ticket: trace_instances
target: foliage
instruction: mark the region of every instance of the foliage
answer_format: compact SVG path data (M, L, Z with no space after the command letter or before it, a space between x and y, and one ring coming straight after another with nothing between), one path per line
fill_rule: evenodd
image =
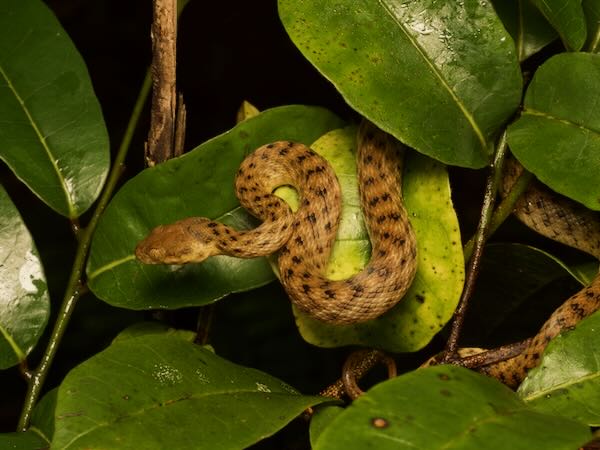
M268 359L286 365L305 364L298 346L281 336L281 324L292 317L285 295L273 287L258 289L276 279L268 261L215 257L200 265L180 267L146 267L133 258L134 245L155 225L194 215L207 216L241 228L253 227L255 220L239 207L231 184L242 158L262 144L282 139L312 144L334 164L344 189L344 220L330 269L331 276L346 277L369 258L367 236L359 214L354 169L355 125L318 106L288 105L259 112L246 104L237 125L182 156L134 175L112 196L149 84L145 84L127 134L110 169L107 130L84 61L50 10L39 0L0 0L0 156L10 171L46 205L72 224L78 246L62 304L48 331L49 301L47 282L34 240L53 240L53 235L32 236L6 189L0 188L0 286L0 370L18 366L30 382L19 432L0 435L0 448L35 449L51 444L53 448L244 448L275 434L309 407L318 407L309 429L313 448L442 448L578 448L591 438L590 427L600 425L598 312L549 344L539 368L532 371L516 394L497 382L467 370L448 366L415 370L415 363L400 377L379 384L345 409L328 399L303 393L268 373L243 367L193 342L194 334L148 321L127 328L105 348L69 372L56 389L39 398L56 349L65 344L64 332L84 285L116 315L123 310L171 310L201 306L200 319L212 303L234 303L239 325L226 330L240 346L247 335L271 342ZM548 186L596 211L600 210L600 55L600 12L594 0L527 1L433 0L341 0L334 2L279 0L279 16L292 41L319 73L333 84L350 107L411 148L403 188L419 242L419 272L407 298L388 314L362 326L328 327L294 312L299 332L306 341L319 347L373 346L396 352L417 352L435 340L453 313L464 283L464 258L459 243L469 229L454 206L448 167L470 177L490 165L500 136L506 131L510 149L522 164ZM548 244L531 238L528 246L502 243L489 246L465 334L478 345L511 341L533 334L549 310L567 297L555 284L568 277L589 281L598 265L579 256L562 263ZM38 369L28 370L36 350L43 355ZM234 302L229 294L243 292Z

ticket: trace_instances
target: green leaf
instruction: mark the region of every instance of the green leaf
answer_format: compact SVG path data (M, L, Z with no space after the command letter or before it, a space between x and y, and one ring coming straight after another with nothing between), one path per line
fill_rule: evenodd
M533 6L529 0L496 0L493 2L495 10L513 39L515 44L519 61L523 61L540 50L553 41L558 37L556 32L539 11Z
M0 448L14 450L45 450L49 448L48 443L34 431L29 431L25 432L0 433Z
M234 292L252 289L272 281L274 276L265 259L245 260L223 256L213 257L203 263L183 266L151 266L138 263L134 257L134 247L153 227L191 216L206 216L242 228L255 227L255 221L240 208L234 193L234 176L243 158L258 147L269 142L280 140L292 140L309 144L328 130L342 126L343 122L333 114L321 108L304 106L288 106L268 110L239 124L228 132L206 142L187 154L144 171L132 179L117 193L100 220L93 239L87 271L90 288L98 297L113 305L132 309L169 308L207 304Z
M22 362L34 347L42 333L49 318L49 298L43 268L33 241L15 206L2 186L0 186L0 215L2 222L0 231L0 369L8 368Z
M189 0L178 0L177 3L177 14L179 18L181 14L186 5L189 3Z
M178 337L189 342L193 342L196 335L195 332L188 330L181 330L172 328L162 322L146 321L133 324L122 331L117 335L112 343L122 340L141 337L149 335L161 334L162 335L170 335Z
M45 394L42 398L36 405L33 411L31 419L30 429L39 435L49 445L52 439L54 432L54 428L55 412L58 392L58 388L54 388Z
M255 116L261 112L255 106L248 101L244 100L240 106L236 115L236 123L238 123Z
M596 105L600 97L600 55L581 53L564 53L553 57L539 67L527 91L521 118L509 127L508 140L511 150L522 164L542 181L554 190L582 203L590 209L600 210L600 110Z
M573 51L577 51L581 49L586 39L586 24L581 4L581 0L530 0L540 11L546 18L551 25L555 28L564 44L567 49Z
M451 366L438 366L430 368L417 370L377 385L355 401L326 428L316 442L315 450L325 450L375 448L379 450L422 449L514 449L550 448L554 450L573 450L590 439L591 434L588 427L573 421L536 412L526 407L516 394L498 382L462 368Z
M549 343L543 355L539 366L531 370L526 378L519 388L518 393L530 405L539 411L559 415L585 423L591 426L600 426L600 313L596 312L579 323L573 330L560 335Z
M345 410L341 406L331 405L322 405L315 410L310 422L310 439L311 447L314 448L318 439L323 431L330 425L333 420L341 414Z
M597 53L600 49L600 3L596 0L583 0L583 6L587 23L587 35L586 48L588 52Z
M200 347L173 336L156 335L120 340L71 371L59 388L53 448L81 449L86 448L117 448L122 450L146 448L207 449L211 450L245 448L282 428L306 408L324 402L324 398L299 395L294 389L269 375L231 363Z
M489 2L476 0L454 1L427 0L416 2L396 0L342 0L334 2L324 2L317 0L279 0L280 17L291 39L304 55L341 93L349 105L406 144L422 153L449 164L475 168L489 164L493 138L498 129L517 108L521 94L521 77L513 43Z
M109 161L109 143L99 104L95 96L85 64L71 41L47 6L38 0L3 0L0 5L0 124L0 157L25 184L49 206L59 213L70 218L76 218L89 208L99 194L108 171Z
M403 299L387 313L373 321L347 326L329 325L311 318L295 309L296 321L303 338L309 343L324 347L336 347L346 345L358 345L375 347L397 352L415 351L426 345L451 317L462 290L464 279L464 262L457 217L452 205L447 172L445 166L414 152L406 152L403 185L403 196L417 240L419 266L413 284ZM348 278L365 266L370 255L370 246L360 210L356 176L355 147L355 134L352 128L330 132L314 143L313 148L329 160L341 182L343 202L343 218L327 273L329 277L337 279Z
M592 262L583 263L575 265L569 267L569 273L576 279L584 286L590 284L595 277L598 273L600 268L599 269L598 261L594 261Z

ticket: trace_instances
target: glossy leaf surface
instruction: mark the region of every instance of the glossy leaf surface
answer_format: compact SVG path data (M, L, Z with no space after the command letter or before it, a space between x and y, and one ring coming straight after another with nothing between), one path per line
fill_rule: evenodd
M265 258L245 260L223 256L213 257L203 263L183 266L153 266L140 264L134 258L135 245L155 226L194 216L205 216L230 224L239 229L255 227L256 223L239 205L234 193L234 177L239 165L245 156L263 144L279 140L299 141L308 145L326 132L343 124L339 118L322 108L303 106L287 106L266 111L241 123L226 133L210 140L185 155L144 171L129 181L115 196L99 222L93 241L87 270L90 287L97 296L111 304L131 309L172 308L210 303L231 293L250 289L266 284L275 278Z
M245 448L280 429L306 408L322 402L323 398L299 395L294 389L269 375L228 362L209 351L175 336L149 335L144 337L120 340L71 371L60 386L57 400L55 431L52 448L84 449L101 448L138 449L142 448L215 449Z
M556 32L539 11L529 0L497 0L493 2L495 9L514 41L519 61L523 61L534 54L559 37Z
M476 168L485 166L489 161L493 137L506 119L515 111L521 97L521 77L513 43L489 2L469 0L459 2L430 0L415 2L399 0L344 0L324 3L318 0L279 0L279 14L288 34L302 53L326 78L330 80L353 108L401 141L420 152L448 164Z
M41 262L33 241L15 206L2 186L0 186L0 332L0 369L7 368L22 362L34 347L42 333L48 320L50 308L46 282Z
M522 398L537 410L563 416L574 419L592 426L600 426L600 313L597 312L579 323L572 331L562 334L551 341L545 351L539 366L531 370L518 391Z
M317 439L315 450L324 450L376 448L381 450L394 449L487 449L492 450L544 448L571 450L591 439L588 427L574 421L540 413L526 407L516 394L496 381L459 367L438 366L430 368L417 370L377 385L355 401L342 413L333 420Z
M54 434L55 412L58 390L58 388L54 388L45 394L35 406L31 419L30 428L33 431L44 440L49 447Z
M108 171L109 163L109 142L100 107L93 90L86 66L70 39L50 10L40 0L3 0L0 6L0 124L0 157L27 186L49 206L62 215L72 218L78 217L96 200Z
M580 50L584 43L586 38L586 24L581 4L581 0L530 0L549 21L559 34L566 48L572 51L576 51Z
M578 201L593 210L600 210L600 110L597 106L600 99L600 54L564 53L553 57L540 66L528 88L521 117L518 121L509 127L508 141L512 151L520 162L543 182L556 191Z
M29 430L25 432L0 433L0 448L10 450L44 450L49 448L46 441L34 431Z
M330 424L338 416L345 410L343 407L336 405L323 405L317 409L311 418L310 425L310 441L313 448L321 434Z

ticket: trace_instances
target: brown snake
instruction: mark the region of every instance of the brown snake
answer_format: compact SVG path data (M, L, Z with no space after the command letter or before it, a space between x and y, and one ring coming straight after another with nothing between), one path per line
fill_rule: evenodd
M361 201L372 249L371 259L363 270L347 280L328 280L324 275L339 224L341 208L340 188L335 174L326 160L304 145L291 142L277 142L260 147L242 162L235 179L236 192L242 206L264 222L255 229L242 232L206 218L190 218L156 228L136 247L136 257L143 263L181 264L202 261L210 256L222 254L244 258L269 255L280 249L279 266L282 284L295 305L318 320L336 324L352 324L374 319L388 310L402 298L410 285L416 271L416 241L401 199L402 146L394 139L365 121L359 128L357 161ZM301 197L300 208L294 214L285 202L272 192L281 185L292 185Z
M569 246L580 250L600 259L600 218L598 214L571 200L545 189L539 182L534 181L520 198L515 206L514 214L526 225L540 234ZM538 365L542 353L549 341L561 332L572 328L582 319L600 308L600 272L588 286L573 295L557 308L534 337L526 349L516 357L481 368L481 372L491 375L512 387L517 387L525 377L528 370ZM521 166L512 160L507 160L503 190L508 191L522 170Z
M514 214L525 224L535 231L547 237L585 252L600 259L600 218L598 214L571 200L550 191L535 180L520 198L515 206ZM508 386L515 388L520 384L527 374L528 370L538 365L542 354L548 342L560 333L573 327L582 319L600 309L600 272L589 285L569 298L559 307L553 313L534 337L524 342L525 348L520 354L509 359L480 367L479 371L498 379ZM344 366L343 377L319 394L340 399L345 393L352 399L360 395L360 390L356 385L356 380L361 378L384 354L376 350L368 350L365 357L357 359L353 353ZM507 194L524 168L511 158L507 162L503 180L503 195ZM462 349L460 357L473 354L472 349ZM428 366L435 362L436 356L425 362L421 367Z
M264 222L253 230L237 231L225 225L206 218L190 218L156 228L136 247L136 257L146 264L180 264L203 261L210 256L222 254L246 258L269 255L280 249L279 264L282 283L292 300L299 308L320 320L337 324L350 324L370 320L384 313L400 300L410 285L416 269L416 248L415 239L402 203L400 186L402 167L401 147L393 138L365 122L358 132L358 174L362 206L372 245L372 256L368 266L348 280L331 281L323 276L336 234L340 213L340 191L336 176L326 161L304 145L290 142L278 142L261 147L244 160L236 176L235 186L241 205ZM518 202L515 213L524 223L542 235L579 249L600 259L600 224L597 213L533 185ZM529 369L537 365L547 343L562 331L571 328L584 317L600 308L600 274L585 288L571 297L553 313L523 353L511 359L486 366L480 370L512 386L518 385ZM271 193L280 185L293 185L301 195L301 208L293 214L286 202ZM515 180L520 169L517 164L508 163L506 191Z

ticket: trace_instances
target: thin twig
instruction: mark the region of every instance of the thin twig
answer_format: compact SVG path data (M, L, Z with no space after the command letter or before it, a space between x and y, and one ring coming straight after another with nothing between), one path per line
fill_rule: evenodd
M529 345L532 339L530 338L525 340L488 350L472 355L459 358L452 360L452 364L459 365L459 366L472 369L492 364L510 359L522 353Z
M476 280L479 272L484 245L488 234L488 229L500 181L500 176L498 172L501 172L503 161L507 151L506 134L506 129L502 134L497 144L493 162L491 166L491 171L488 176L479 224L476 233L473 253L469 259L466 275L465 284L458 306L453 317L450 334L442 361L449 362L453 359L458 348L458 343L469 301L474 290Z
M18 430L24 431L28 428L32 413L41 391L57 350L61 341L77 301L86 289L83 281L84 269L92 237L99 219L107 205L116 187L121 174L123 173L124 161L143 108L149 94L151 85L148 71L133 109L132 114L108 178L92 217L86 228L81 230L75 258L63 300L50 338L39 365L35 371L31 372L24 404L18 426Z

